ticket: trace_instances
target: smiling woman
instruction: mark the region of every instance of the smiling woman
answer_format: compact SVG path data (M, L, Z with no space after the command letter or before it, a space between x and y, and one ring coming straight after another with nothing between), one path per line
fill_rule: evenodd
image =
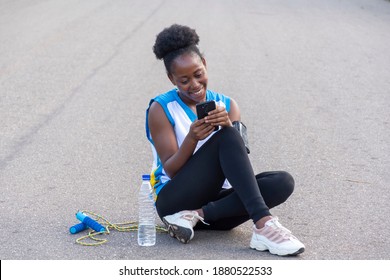
M177 86L181 98L193 106L195 104L205 100L208 78L206 68L206 62L204 58L201 54L197 46L199 42L199 38L195 31L186 26L174 25L160 33L156 40L153 50L158 59L163 59L168 76L172 83Z
M194 236L194 229L229 230L251 219L254 223L250 247L262 251L268 250L276 255L296 255L304 251L304 245L278 222L277 218L272 216L269 209L282 203L292 194L294 187L294 181L291 175L284 171L265 172L255 175L248 157L245 145L239 133L232 124L240 121L240 111L236 102L228 96L209 90L206 60L198 49L199 38L195 30L185 26L175 24L158 33L153 50L157 58L164 61L168 77L175 88L152 99L146 113L146 132L153 149L154 161L152 173L152 183L157 196L156 207L159 216L166 225L171 236L176 238L183 243L188 243ZM206 101L213 101L217 106L203 118L197 118L196 105ZM216 126L221 129L215 131Z

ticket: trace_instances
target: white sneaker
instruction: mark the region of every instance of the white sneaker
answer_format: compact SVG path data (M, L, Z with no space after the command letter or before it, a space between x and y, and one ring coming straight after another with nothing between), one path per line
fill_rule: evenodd
M199 220L206 224L203 220L205 220L195 211L189 211L185 210L171 215L164 216L162 220L167 227L169 232L170 236L177 238L181 243L187 243L194 237L194 233L193 228Z
M254 225L254 229L250 245L251 248L261 251L269 250L270 253L282 256L292 255L296 255L305 251L305 247L296 237L291 234L291 232L280 224L277 217L273 217L273 218L266 222L264 227L261 229L257 229Z

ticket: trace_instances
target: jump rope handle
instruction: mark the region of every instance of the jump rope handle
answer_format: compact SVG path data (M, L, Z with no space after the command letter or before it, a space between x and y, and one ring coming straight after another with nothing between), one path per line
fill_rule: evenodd
M89 227L87 225L81 222L81 223L75 225L71 227L70 228L69 230L71 234L75 234L85 230Z
M76 214L76 218L82 222L84 224L90 228L97 232L102 232L106 231L106 228L93 219L89 217L80 211L79 210Z

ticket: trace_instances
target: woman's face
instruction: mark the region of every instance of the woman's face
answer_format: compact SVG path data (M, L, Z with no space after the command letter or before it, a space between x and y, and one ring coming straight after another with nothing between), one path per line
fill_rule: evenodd
M193 105L206 100L206 92L208 80L206 65L206 61L202 58L195 54L183 54L175 59L172 64L171 69L171 73L167 74L172 83L178 88L181 99L188 105Z

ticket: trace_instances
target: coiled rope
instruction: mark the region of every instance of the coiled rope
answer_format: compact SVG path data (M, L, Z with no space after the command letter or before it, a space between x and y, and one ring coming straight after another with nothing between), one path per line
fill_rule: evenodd
M95 220L107 229L103 232L97 232L91 229L88 234L77 239L76 238L76 243L85 246L94 246L101 245L109 241L106 239L96 237L103 234L107 236L110 232L110 230L116 230L120 232L138 231L138 222L134 221L125 222L121 223L113 223L109 222L106 218L100 215L90 211L82 210L82 212L86 214ZM162 226L156 225L156 231L159 232L166 233L167 229ZM90 242L84 242L89 238Z

